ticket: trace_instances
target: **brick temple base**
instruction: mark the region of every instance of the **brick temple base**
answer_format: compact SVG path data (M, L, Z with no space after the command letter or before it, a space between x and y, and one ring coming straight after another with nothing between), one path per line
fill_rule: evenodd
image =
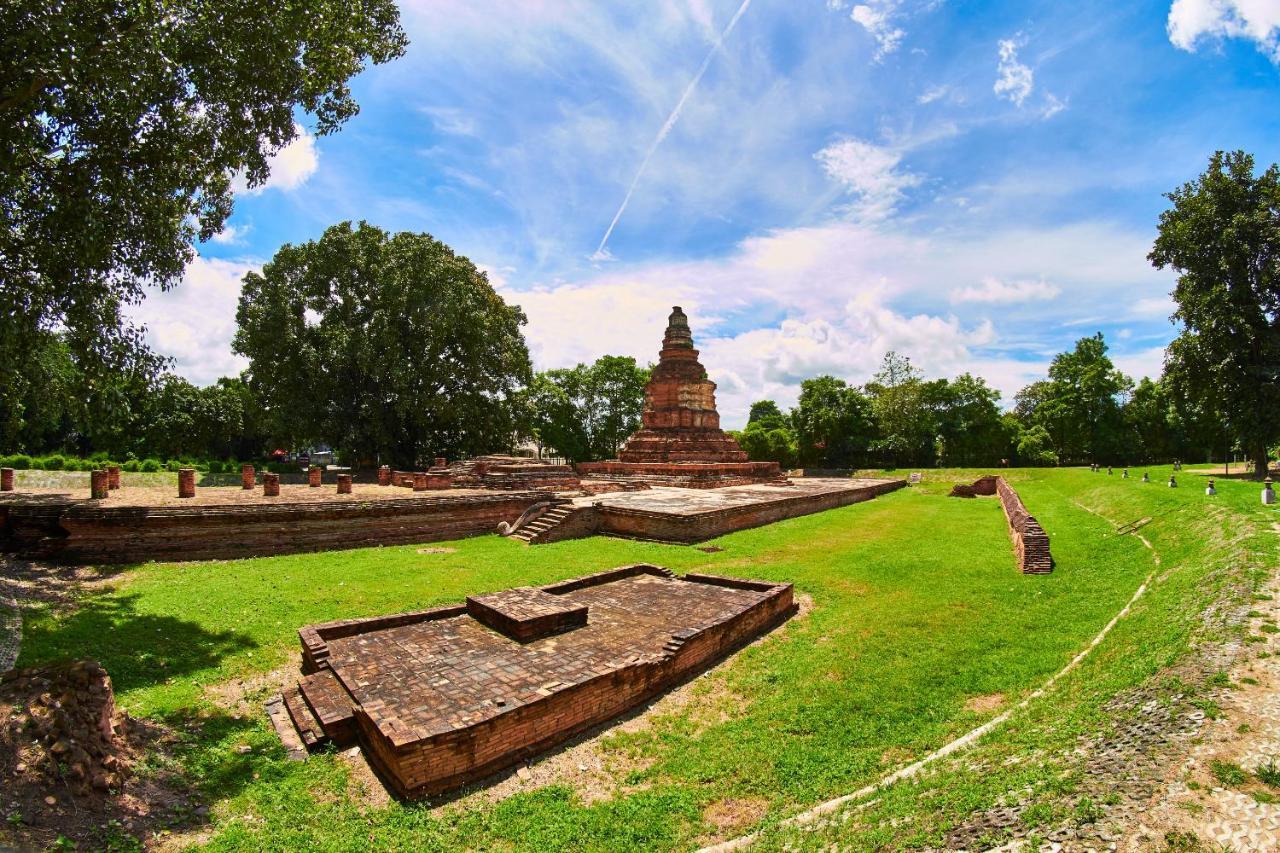
M316 749L331 741L341 745L359 742L371 764L399 796L429 796L487 776L621 714L693 675L795 613L792 585L690 574L681 579L654 565L636 565L539 588L522 588L468 599L467 604L385 617L328 623L302 629L304 679L267 705L273 723L284 741Z
M578 463L576 470L583 480L613 480L639 482L656 485L690 488L714 488L762 483L786 484L787 480L776 462L669 462L641 463L617 461Z

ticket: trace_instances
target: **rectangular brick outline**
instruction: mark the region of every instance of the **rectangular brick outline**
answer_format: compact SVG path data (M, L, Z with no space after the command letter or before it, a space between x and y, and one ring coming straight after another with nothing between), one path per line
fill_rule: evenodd
M698 630L688 629L674 632L659 655L644 659L638 656L627 666L603 672L566 690L551 691L541 699L515 707L468 727L424 739L418 731L389 725L376 726L360 706L353 706L357 726L365 735L361 742L372 767L402 798L437 793L483 777L524 758L540 752L631 709L688 678L786 620L797 611L792 584L691 573L679 578L671 570L641 562L537 588L550 594L565 593L642 574L692 582L768 593L758 604L725 617ZM646 686L605 714L583 717L537 741L516 746L484 762L410 787L390 767L415 762L402 749L427 743L448 744L466 736L470 731L488 728L506 714L514 719L543 713L559 704L571 703L578 697L606 687L626 670L636 670L633 678ZM468 612L465 604L385 616L334 621L300 628L304 673L315 674L328 670L328 640L426 621L451 618Z

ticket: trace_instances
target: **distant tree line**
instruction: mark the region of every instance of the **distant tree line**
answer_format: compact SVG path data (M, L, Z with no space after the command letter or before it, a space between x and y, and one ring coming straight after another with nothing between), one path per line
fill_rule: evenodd
M1000 412L1000 395L981 378L965 373L953 379L925 380L905 356L890 351L872 380L861 387L827 375L803 381L796 406L785 413L771 400L752 405L748 425L736 435L752 459L777 461L787 467L853 468L875 466L990 466L1002 464L1029 466L1091 463L1123 465L1176 459L1201 460L1230 453L1235 446L1215 413L1171 390L1171 381L1145 378L1136 384L1114 367L1101 334L1080 339L1072 350L1054 357L1046 378L1021 389L1010 412Z

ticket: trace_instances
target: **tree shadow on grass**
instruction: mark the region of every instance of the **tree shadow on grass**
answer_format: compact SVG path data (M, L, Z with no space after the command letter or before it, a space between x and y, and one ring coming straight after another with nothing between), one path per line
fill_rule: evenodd
M87 598L79 601L75 610L62 618L27 618L19 665L69 658L92 658L100 661L107 670L117 692L159 685L170 679L218 666L224 658L257 647L257 643L246 634L230 630L212 631L194 622L166 615L137 612L138 593Z

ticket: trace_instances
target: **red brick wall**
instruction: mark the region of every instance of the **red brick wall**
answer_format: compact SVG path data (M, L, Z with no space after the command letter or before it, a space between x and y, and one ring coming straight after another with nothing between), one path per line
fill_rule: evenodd
M543 494L518 492L479 496L446 496L353 502L349 500L300 504L283 503L192 507L114 507L79 504L48 507L9 507L10 543L25 553L86 562L129 562L152 559L161 560L223 559L434 541L491 533L499 521L512 521Z
M1037 520L1026 509L1016 491L1002 477L997 479L997 492L1007 519L1011 539L1013 543L1018 567L1023 573L1042 574L1052 572L1053 561L1050 551L1049 537Z
M796 612L791 585L784 585L758 606L683 640L677 634L668 645L668 655L658 662L634 664L606 673L468 728L450 732L398 749L382 734L359 707L355 712L367 755L403 797L429 795L483 777L619 715L638 704L694 674ZM714 582L694 576L694 582Z

